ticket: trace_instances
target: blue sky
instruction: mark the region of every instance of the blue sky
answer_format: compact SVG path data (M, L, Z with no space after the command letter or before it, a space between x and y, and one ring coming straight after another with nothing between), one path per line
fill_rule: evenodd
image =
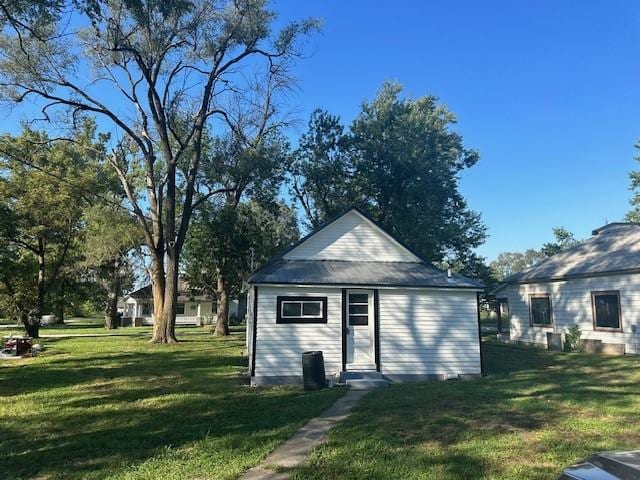
M552 238L551 227L563 225L582 239L602 223L621 219L629 208L628 172L636 167L634 145L640 137L640 1L456 1L274 0L273 7L281 14L278 23L309 16L323 18L323 31L310 39L307 58L299 61L295 69L299 83L297 93L289 97L301 124L288 133L295 139L304 129L310 113L315 108L326 109L350 123L364 100L372 98L385 80L398 80L412 96L434 94L458 116L457 131L463 135L466 146L480 151L480 162L461 177L461 187L472 208L482 213L490 237L478 252L492 261L500 252L537 248ZM34 114L27 109L11 111L0 110L0 131L17 132L20 118Z
M582 238L606 221L620 220L629 208L628 172L636 167L634 143L640 138L640 2L536 1L522 2L494 1L403 1L385 2L354 0L297 1L281 0L273 3L283 19L317 16L324 20L323 32L312 39L309 49L310 56L298 64L299 93L293 98L304 121L316 106L340 115L346 123L355 116L362 101L373 97L385 79L399 80L413 96L435 94L459 117L456 130L464 136L466 146L479 149L481 161L461 178L461 186L472 208L482 213L490 238L478 251L492 260L501 251L516 251L538 246L551 239L551 227L564 226Z

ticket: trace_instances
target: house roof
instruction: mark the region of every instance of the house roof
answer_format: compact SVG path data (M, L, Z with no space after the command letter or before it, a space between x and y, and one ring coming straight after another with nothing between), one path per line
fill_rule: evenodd
M577 245L544 260L531 267L506 278L502 283L507 284L529 283L612 274L631 273L640 272L640 225L633 223L614 222L594 230L593 236Z
M314 230L299 241L269 261L249 278L249 283L256 284L342 285L385 286L448 288L463 288L484 289L482 283L454 273L449 278L445 271L438 269L384 229L380 225L359 209L354 207ZM341 218L354 211L362 216L402 248L411 253L417 261L360 261L356 259L352 261L324 259L318 260L286 259L286 255L300 245Z
M257 272L251 277L250 282L254 284L288 284L311 285L352 285L375 286L416 287L447 288L465 288L482 289L483 285L479 282L457 274L448 277L447 273L423 262L380 262L358 261L320 260L289 260L279 259Z
M211 300L212 296L199 291L189 289L188 285L182 280L180 280L179 285L178 301L182 302L185 301L200 301ZM137 300L150 300L152 297L152 289L151 285L147 285L125 295L124 299L129 298L133 298Z

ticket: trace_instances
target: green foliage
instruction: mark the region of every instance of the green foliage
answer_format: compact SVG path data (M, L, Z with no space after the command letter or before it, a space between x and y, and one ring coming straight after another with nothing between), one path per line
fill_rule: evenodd
M579 325L575 325L565 330L565 348L569 351L576 351L580 350L581 346L581 341L580 343L582 333Z
M632 192L632 197L630 201L631 208L625 217L625 220L631 222L640 223L640 170L634 170L629 173L630 185L630 189ZM640 150L640 142L635 144L636 150ZM640 162L640 155L635 157L635 160Z
M238 294L241 288L251 271L297 239L298 233L295 211L283 205L279 205L273 210L268 209L253 201L249 201L235 206L227 204L218 208L207 203L197 214L191 227L184 257L185 276L191 287L203 289L215 296L218 278L221 274L229 285L231 294Z
M540 251L545 257L549 257L575 246L581 242L575 238L573 233L570 232L563 227L553 227L554 242L545 243Z
M415 99L403 96L401 85L386 82L374 100L363 104L360 113L346 132L337 117L321 111L314 112L309 124L309 130L301 138L294 169L293 193L304 209L309 223L314 226L354 205L364 210L391 232L421 254L435 262L447 261L465 264L474 262L473 249L485 241L485 229L479 214L471 210L459 190L459 175L478 161L478 153L464 146L460 135L451 130L456 117L431 95Z
M59 280L64 277L66 268L72 264L79 247L79 238L83 225L83 212L93 197L89 194L97 189L99 162L103 148L101 141L95 139L95 124L88 122L75 132L73 142L49 139L46 134L27 129L19 136L4 135L0 140L0 209L6 213L0 226L0 238L5 246L0 258L0 296L4 310L14 316L39 318L43 313L44 302L56 288Z
M516 273L526 269L534 265L545 258L546 258L540 251L533 249L527 249L524 253L518 252L504 252L499 254L495 260L491 262L490 267L495 277L500 281Z
M0 98L17 105L29 99L51 125L62 115L66 123L75 122L85 114L99 117L100 125L115 139L110 145L110 163L124 189L128 203L135 213L149 259L155 298L165 299L155 307L154 342L174 342L175 299L163 286L177 284L180 259L192 215L199 205L209 200L220 201L225 188L220 188L220 172L201 173L209 145L207 137L212 131L221 136L237 136L250 156L263 144L253 144L254 139L274 130L274 125L286 121L279 105L292 84L291 72L293 61L301 56L304 38L319 27L315 19L280 23L280 29L275 30L276 17L267 0L128 0L123 2L110 0L63 1L59 9L51 8L52 15L37 34L29 25L14 24L0 35Z
M554 242L545 243L540 250L532 249L528 249L524 252L506 252L500 253L497 257L489 266L495 278L500 282L511 275L531 267L543 260L551 256L578 245L580 241L575 239L574 235L563 227L553 227Z

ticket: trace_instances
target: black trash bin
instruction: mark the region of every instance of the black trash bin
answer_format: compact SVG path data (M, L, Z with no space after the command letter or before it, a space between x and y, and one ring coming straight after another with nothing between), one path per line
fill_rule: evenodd
M317 390L325 388L327 387L323 355L323 351L309 351L307 352L303 352L302 357L303 376L304 390Z

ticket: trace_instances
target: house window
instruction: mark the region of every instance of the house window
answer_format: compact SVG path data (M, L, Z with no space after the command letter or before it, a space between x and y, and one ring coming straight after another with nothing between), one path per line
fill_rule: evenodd
M365 293L354 293L348 295L348 301L349 325L368 325L369 313L369 295Z
M142 306L142 315L150 315L151 310L150 308L150 304L148 303L144 303Z
M212 301L211 309L211 313L216 314L218 313L218 304L216 300Z
M327 323L327 297L307 297L303 296L299 297L279 296L277 299L277 314L276 323Z
M551 300L548 294L537 295L530 295L530 317L531 325L536 326L542 326L544 327L552 325L552 319Z
M606 291L604 292L592 292L592 299L594 323L594 328L597 330L601 329L606 330L612 330L621 331L620 306L619 291Z
M179 315L184 315L185 311L185 304L183 303L176 303L176 314Z

